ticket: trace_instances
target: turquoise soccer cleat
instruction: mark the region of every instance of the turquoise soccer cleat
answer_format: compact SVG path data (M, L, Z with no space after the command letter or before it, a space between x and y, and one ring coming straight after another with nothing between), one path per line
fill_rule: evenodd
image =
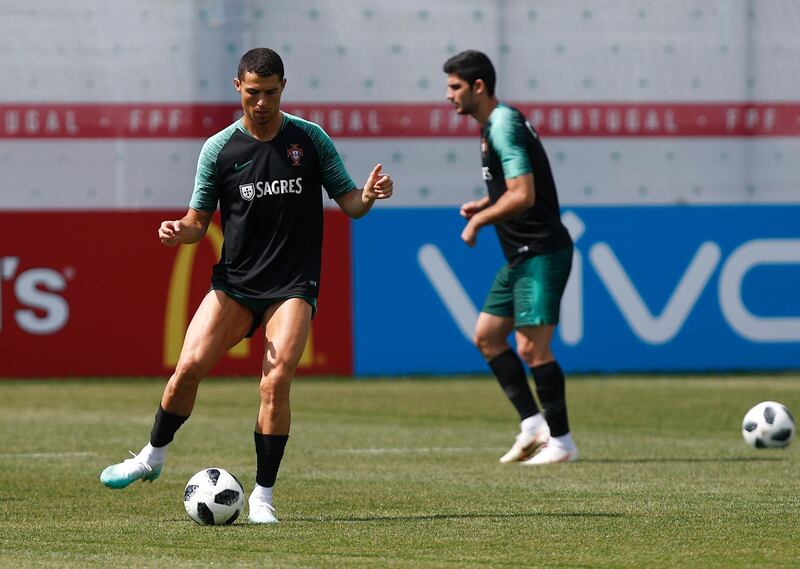
M100 476L101 482L107 487L114 489L121 489L126 487L138 480L150 482L154 481L160 475L163 464L151 465L141 460L135 455L132 452L133 458L127 459L120 463L110 466L103 470Z

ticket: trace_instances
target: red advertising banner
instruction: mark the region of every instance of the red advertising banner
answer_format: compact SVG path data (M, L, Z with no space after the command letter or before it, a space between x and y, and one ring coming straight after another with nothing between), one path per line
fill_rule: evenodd
M183 212L62 212L0 212L0 377L171 375L176 363L189 319L209 287L211 268L218 258L223 234L215 221L203 241L193 246L163 247L156 236L161 220L179 218ZM325 234L319 310L312 324L312 330L298 373L352 375L351 245L349 219L339 210L325 210ZM213 375L260 375L264 338L258 333L231 349L214 369Z
M541 135L552 137L685 137L800 136L800 103L795 101L771 102L716 102L696 101L674 102L548 102L510 101L524 113ZM239 104L190 103L57 103L44 105L21 102L0 104L0 139L173 138L206 138L224 128L242 115ZM448 103L299 103L283 102L282 109L315 122L336 138L472 137L478 135L479 127L471 117L458 115Z

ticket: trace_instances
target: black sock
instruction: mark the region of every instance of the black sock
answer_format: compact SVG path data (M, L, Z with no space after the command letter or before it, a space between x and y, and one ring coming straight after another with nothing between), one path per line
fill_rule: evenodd
M156 414L154 424L150 436L150 444L154 447L163 447L170 443L173 439L176 432L180 427L188 418L188 416L181 416L165 411L159 404L159 408Z
M256 482L261 486L269 488L273 487L275 483L280 465L288 439L288 435L273 435L254 432L254 437L257 459L257 465Z
M537 394L544 410L544 414L549 427L551 436L560 436L569 433L569 428L565 396L565 380L564 375L557 361L554 361L530 368L537 388Z
M539 409L533 395L521 360L513 350L509 348L488 362L490 367L497 378L503 390L518 412L522 420L538 413Z

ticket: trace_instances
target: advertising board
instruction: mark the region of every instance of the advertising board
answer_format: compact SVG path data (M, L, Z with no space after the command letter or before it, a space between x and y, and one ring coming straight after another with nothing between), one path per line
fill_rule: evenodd
M177 361L187 323L209 286L211 267L219 257L223 234L215 220L201 243L168 248L159 243L156 232L161 220L178 218L183 213L172 211L124 212L63 212L0 212L0 377L68 376L169 375ZM349 375L352 371L350 228L349 219L339 211L325 210L325 236L319 310L298 373ZM214 375L259 375L264 345L258 334L234 347L215 368Z
M555 351L566 370L585 372L775 369L800 368L800 206L675 206L671 207L588 207L563 209L562 216L576 243L571 276L562 303L561 322L555 338ZM458 238L464 223L456 208L383 210L354 226L355 264L355 373L484 373L488 369L471 342L474 323L496 271L504 262L492 227L483 229L473 250ZM379 255L386 260L383 266L358 261ZM366 293L381 289L381 297ZM379 336L383 342L369 342Z

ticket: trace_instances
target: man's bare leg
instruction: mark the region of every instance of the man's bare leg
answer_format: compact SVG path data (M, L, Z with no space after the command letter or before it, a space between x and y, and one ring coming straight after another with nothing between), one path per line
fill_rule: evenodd
M244 337L252 323L252 316L249 310L220 291L212 290L206 296L197 310L189 326L176 370L166 385L150 437L150 442L134 457L106 468L101 475L101 481L109 488L123 488L140 479L151 482L159 476L163 466L167 446L172 440L175 433L191 413L196 397L199 383L228 349L232 347Z
M538 397L542 405L550 431L550 439L547 445L524 464L530 465L547 464L558 462L570 462L578 459L578 451L570 433L567 412L564 375L551 349L551 344L555 329L555 325L521 326L516 332L518 351L523 360L529 365L536 385Z
M283 301L270 309L265 316L265 349L260 387L261 401L254 436L258 463L255 487L249 498L249 520L255 523L277 523L272 504L272 491L288 437L291 422L290 399L290 386L305 347L310 329L312 308L304 299L294 298Z

